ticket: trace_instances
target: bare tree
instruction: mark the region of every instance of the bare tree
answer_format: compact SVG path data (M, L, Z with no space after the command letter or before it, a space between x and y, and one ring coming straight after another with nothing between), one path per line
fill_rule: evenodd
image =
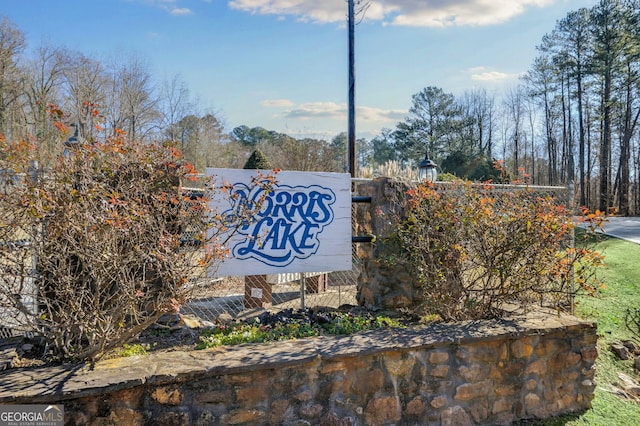
M0 19L0 133L10 137L13 130L9 119L15 113L11 109L18 100L21 94L19 72L17 66L17 58L22 53L26 46L25 38L23 32L19 29L7 18L4 17Z
M193 113L194 105L190 98L190 93L186 84L179 75L175 75L169 80L165 80L162 87L159 103L159 109L162 116L161 125L170 141L174 142L178 141L179 135L179 126L177 125L180 120Z
M529 131L529 135L528 139L529 143L527 148L529 151L530 160L531 180L533 184L537 183L536 179L537 171L537 152L538 152L536 144L536 128L538 123L537 116L536 100L532 97L530 95L526 101L526 109Z
M104 66L101 62L78 53L70 53L68 66L64 68L65 84L65 98L64 109L69 115L69 120L78 124L80 135L86 140L90 141L94 140L97 131L96 127L99 111L106 103L105 95L108 79Z
M55 128L49 116L48 107L53 104L60 104L62 99L61 90L64 79L64 72L68 59L67 51L44 43L36 49L32 57L27 60L22 72L26 111L30 133L38 139L41 148L42 160L46 163L55 155L60 140L58 132Z
M490 158L492 157L493 143L493 135L495 124L495 97L487 92L486 89L476 89L472 91L465 92L459 102L464 111L463 113L469 120L471 149L472 153Z
M112 134L118 129L125 131L132 140L143 140L147 134L157 125L160 115L157 108L158 103L154 93L155 89L148 67L137 54L133 54L124 60L114 60L110 66L109 84L107 90L107 102L108 108L105 114Z
M522 149L524 136L523 125L525 114L525 107L524 103L525 97L522 86L518 86L509 90L504 101L508 120L511 124L508 131L507 138L511 143L511 153L513 160L513 175L518 177L520 166L520 153Z

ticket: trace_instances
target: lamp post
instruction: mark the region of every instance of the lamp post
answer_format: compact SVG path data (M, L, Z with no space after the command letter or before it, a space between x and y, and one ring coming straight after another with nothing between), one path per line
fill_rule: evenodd
M73 129L73 135L66 140L64 143L63 157L68 159L71 155L71 152L76 150L78 146L83 143L83 139L79 134L78 125L74 123L69 125L69 129Z
M426 180L431 182L435 182L437 178L437 167L436 163L429 159L427 152L424 159L419 163L418 170L418 177L421 182Z
M352 178L355 177L356 156L355 111L355 42L354 38L355 28L355 23L354 0L348 0L348 128L347 134L348 156L348 169Z

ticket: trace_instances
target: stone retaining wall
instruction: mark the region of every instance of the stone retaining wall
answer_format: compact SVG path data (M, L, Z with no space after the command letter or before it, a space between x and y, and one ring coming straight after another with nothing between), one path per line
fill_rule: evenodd
M0 404L64 404L66 423L70 425L362 425L446 425L509 424L518 419L543 418L564 413L582 411L589 407L594 391L594 362L597 355L595 325L574 318L532 313L526 317L425 326L417 328L377 331L343 337L321 337L273 344L249 345L190 352L172 352L98 362L93 366L64 366L8 371L0 374Z

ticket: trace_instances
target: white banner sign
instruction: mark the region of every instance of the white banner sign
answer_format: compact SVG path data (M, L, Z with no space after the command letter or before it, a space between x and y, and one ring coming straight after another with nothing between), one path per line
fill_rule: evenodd
M214 176L217 188L225 184L236 197L226 197L216 191L210 203L213 210L225 216L233 215L237 208L234 204L242 200L263 200L261 208L252 219L236 230L226 246L231 252L212 275L220 277L270 274L352 270L351 229L351 195L349 174L281 171L276 174L272 192L267 193L259 186L251 185L252 179L257 176L256 170L233 169L206 169L207 176ZM271 173L263 170L263 174Z

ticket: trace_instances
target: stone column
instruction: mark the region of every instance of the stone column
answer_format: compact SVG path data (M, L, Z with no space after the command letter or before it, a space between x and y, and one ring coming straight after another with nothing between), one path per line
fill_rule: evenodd
M408 190L416 187L413 182L398 178L381 177L365 182L358 182L355 191L358 196L369 196L373 201L369 204L357 204L354 208L355 227L353 235L373 235L377 238L374 244L357 244L357 254L363 261L357 289L357 300L360 305L383 308L412 308L421 302L418 283L411 271L410 265L404 263L393 244L393 234L404 218Z

